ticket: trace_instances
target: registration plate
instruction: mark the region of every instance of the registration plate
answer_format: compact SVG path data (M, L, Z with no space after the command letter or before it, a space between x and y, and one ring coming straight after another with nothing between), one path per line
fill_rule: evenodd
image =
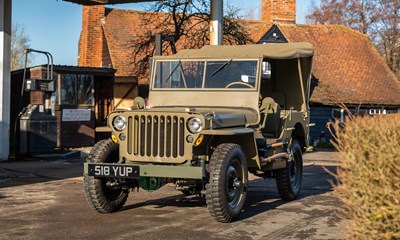
M99 177L120 178L126 178L137 179L140 177L139 166L131 166L112 164L88 164L88 175L90 176Z

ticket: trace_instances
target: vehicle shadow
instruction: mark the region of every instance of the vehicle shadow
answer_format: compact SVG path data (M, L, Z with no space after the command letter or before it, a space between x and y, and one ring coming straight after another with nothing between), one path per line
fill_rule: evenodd
M200 207L205 207L206 205L205 199L204 197L194 196L186 196L182 194L178 194L172 196L154 199L152 199L142 202L140 202L128 205L126 205L119 211L126 211L142 207L149 206L154 206L155 208L174 207L183 207L187 208Z
M264 180L260 178L250 181L250 190L247 197L245 207L238 220L242 220L253 217L264 212L270 211L290 202L286 200L281 199L278 193L275 180ZM336 184L336 178L327 172L336 173L336 167L331 166L325 167L318 165L310 165L304 167L303 182L300 195L297 200L300 200L312 196L321 195L327 192L333 191L332 183Z
M239 220L250 218L276 208L289 202L287 201L281 200L276 188L275 180L265 180L261 178L252 178L249 182L249 188L245 206L243 211L239 218ZM328 169L328 171L335 173L336 171L336 167L323 167L319 165L310 165L304 167L303 184L302 190L299 199L306 198L310 196L320 195L333 190L331 183L335 181L334 177L327 172L324 168ZM206 207L205 198L196 196L186 196L182 194L177 194L171 196L149 200L124 206L121 211L128 211L137 208L148 206L154 206L155 208L174 207L187 207L191 208L196 207Z

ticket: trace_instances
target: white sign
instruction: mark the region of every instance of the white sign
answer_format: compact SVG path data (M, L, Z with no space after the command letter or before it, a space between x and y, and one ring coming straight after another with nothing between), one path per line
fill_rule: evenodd
M384 109L370 109L369 111L369 115L382 115L387 114L386 110Z
M62 120L63 122L74 121L90 121L91 117L91 109L63 109L62 112Z

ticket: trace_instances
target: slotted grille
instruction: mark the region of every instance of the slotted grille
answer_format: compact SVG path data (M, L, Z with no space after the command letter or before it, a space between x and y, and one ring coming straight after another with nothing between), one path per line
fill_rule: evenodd
M150 157L173 158L183 157L185 153L184 146L186 126L185 126L186 118L172 115L136 115L128 118L128 137L127 148L128 154L138 157Z

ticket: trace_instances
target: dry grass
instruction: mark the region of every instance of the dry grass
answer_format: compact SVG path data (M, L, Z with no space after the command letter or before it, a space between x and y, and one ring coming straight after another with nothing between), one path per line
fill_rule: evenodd
M354 120L347 123L343 131L336 125L337 137L338 137L336 146L340 153L342 158L337 177L339 182L336 188L339 197L349 209L345 216L351 220L351 224L346 225L347 236L352 239L400 239L400 114L375 117L355 118Z

